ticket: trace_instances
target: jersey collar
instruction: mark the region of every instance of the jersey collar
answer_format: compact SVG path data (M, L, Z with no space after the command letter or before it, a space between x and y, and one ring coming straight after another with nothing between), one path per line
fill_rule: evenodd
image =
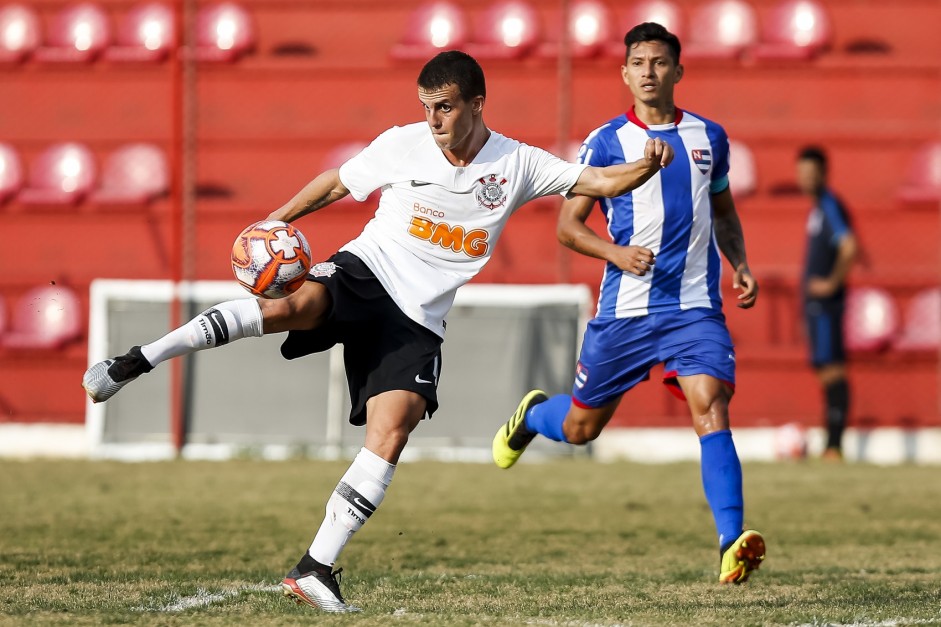
M626 112L627 119L634 124L646 130L650 130L647 124L646 124L637 117L634 106ZM675 110L675 118L672 124L674 126L678 126L683 116L683 112L678 106ZM663 125L654 125L656 131L670 126L668 123Z

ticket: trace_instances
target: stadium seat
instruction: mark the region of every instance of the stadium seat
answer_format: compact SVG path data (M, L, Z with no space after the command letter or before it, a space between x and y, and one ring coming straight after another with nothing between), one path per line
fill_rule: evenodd
M48 204L52 205L75 204L81 201L94 185L97 174L95 159L88 147L81 143L56 143L41 153L30 163L27 185L19 192L18 199L21 203L35 205Z
M31 7L21 4L10 4L0 7L0 63L16 63L24 60L40 45L41 37L41 28L39 16Z
M696 26L690 29L687 43L684 43L682 53L686 58L708 60L734 60L740 58L745 51L757 41L757 19L755 9L744 0L711 0L695 7L691 14L689 23Z
M44 285L32 289L18 299L11 317L9 329L0 339L4 347L24 349L40 349L59 348L71 341L80 337L82 333L82 316L79 298L72 289L57 285Z
M426 60L444 49L462 49L466 43L468 31L466 15L461 7L445 0L421 5L409 16L405 32L400 40L391 50L391 56L396 59L405 60Z
M159 62L167 57L176 40L175 31L175 20L173 11L168 5L157 2L148 2L134 6L119 22L115 43L104 51L104 58L115 61L148 62Z
M529 54L539 42L540 34L540 25L537 12L529 3L522 0L497 0L480 17L475 26L473 40L468 42L465 49L470 54L481 59L517 59Z
M896 304L890 294L883 289L875 287L853 287L848 290L846 303L844 337L847 349L853 351L875 351L887 349L894 341L898 332L899 318Z
M23 184L23 171L20 159L18 153L14 147L5 143L0 143L0 204L16 195L20 190Z
M610 11L607 5L599 0L576 0L570 5L567 28L570 47L570 55L574 58L589 58L597 56L605 52L610 42L613 19ZM559 40L561 29L561 25L551 30L554 36L551 41L547 41L539 46L539 55L548 57L558 56L560 48Z
M89 200L96 203L111 204L143 204L167 192L170 184L170 175L165 154L158 146L145 143L133 143L121 147L106 157L103 163L100 186L90 193Z
M750 52L758 60L810 60L830 46L833 35L830 18L824 6L815 0L782 0L767 13L761 27L761 40Z
M747 145L740 141L730 140L730 161L729 178L730 188L735 198L743 198L753 194L757 188L757 172L753 153Z
M623 59L626 51L623 40L627 32L636 25L646 22L654 22L660 24L679 37L681 42L685 42L685 24L681 7L671 0L643 0L635 3L627 3L620 13L620 17L617 22L618 28L614 33L608 48L608 52L610 56Z
M34 52L34 58L40 61L51 62L91 62L110 44L111 30L108 14L97 4L87 2L66 6L55 14L48 29L45 43Z
M921 203L938 203L941 199L941 141L935 141L924 145L916 151L910 163L905 181L899 191L899 199L904 202Z
M225 2L206 6L199 9L196 19L196 59L202 61L213 61L230 62L238 59L255 48L256 38L254 22L248 11L240 5L232 2Z
M937 351L941 346L941 287L931 287L922 290L915 295L906 307L902 330L894 346L901 350L924 350Z

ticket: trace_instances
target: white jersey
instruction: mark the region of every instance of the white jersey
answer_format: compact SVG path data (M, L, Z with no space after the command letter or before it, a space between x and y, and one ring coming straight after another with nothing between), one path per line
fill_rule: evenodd
M493 132L472 162L465 166L455 166L448 161L434 140L427 123L422 122L389 128L358 154L340 167L340 180L356 200L363 201L376 189L382 190L377 211L358 237L340 248L364 260L405 315L443 337L446 318L458 288L472 279L486 265L509 217L524 203L542 196L568 193L586 166L565 162L552 154Z

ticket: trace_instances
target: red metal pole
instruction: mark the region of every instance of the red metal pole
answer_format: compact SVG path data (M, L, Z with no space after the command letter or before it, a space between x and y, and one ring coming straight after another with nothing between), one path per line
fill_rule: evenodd
M171 60L171 142L170 161L172 176L171 193L172 199L170 257L171 262L170 275L174 287L170 302L170 326L173 330L181 325L181 307L176 288L183 279L183 250L184 166L184 95L183 68L186 40L184 32L184 0L178 0L174 5L175 32L177 39ZM185 438L182 385L183 377L183 360L174 358L170 363L170 385L171 439L177 455L181 453Z

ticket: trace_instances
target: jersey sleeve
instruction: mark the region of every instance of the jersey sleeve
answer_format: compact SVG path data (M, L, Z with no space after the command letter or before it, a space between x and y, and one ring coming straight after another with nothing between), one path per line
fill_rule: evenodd
M527 199L531 199L556 194L566 195L575 184L586 166L582 164L567 162L542 149L523 145L520 150L522 162L522 171L526 173L524 181L524 192Z
M730 167L729 162L730 154L729 139L724 129L717 124L712 123L707 126L707 133L714 152L714 162L711 174L711 182L717 182L728 176Z
M826 195L820 199L820 205L825 220L830 232L830 242L835 245L845 236L852 233L847 214L842 206L836 198L831 195Z
M355 200L362 202L375 190L389 183L399 160L400 152L395 150L398 127L393 127L380 135L359 153L340 166L339 171L339 177L341 182L350 192Z

